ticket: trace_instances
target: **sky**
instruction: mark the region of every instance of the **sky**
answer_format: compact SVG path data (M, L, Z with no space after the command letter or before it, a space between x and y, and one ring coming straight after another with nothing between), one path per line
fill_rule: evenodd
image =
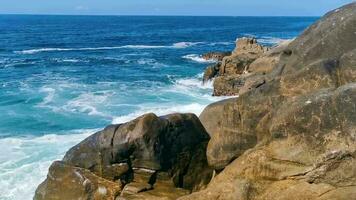
M77 15L177 15L200 16L320 16L331 10L356 0L0 0L0 14L54 14Z

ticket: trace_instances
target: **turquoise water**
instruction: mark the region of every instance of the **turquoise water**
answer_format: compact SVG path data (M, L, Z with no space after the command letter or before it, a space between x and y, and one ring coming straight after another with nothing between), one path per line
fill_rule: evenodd
M31 199L36 187L46 176L48 167L53 160L60 159L69 148L92 133L109 124L125 122L147 112L153 112L160 115L176 112L191 112L199 114L206 105L224 98L211 97L212 84L201 85L202 70L212 61L203 60L200 56L204 52L233 50L236 37L254 36L264 45L273 45L286 39L294 38L306 27L316 20L316 18L297 18L275 17L271 18L253 17L123 17L101 16L33 16L0 15L0 146L2 150L0 157L0 200L18 200Z

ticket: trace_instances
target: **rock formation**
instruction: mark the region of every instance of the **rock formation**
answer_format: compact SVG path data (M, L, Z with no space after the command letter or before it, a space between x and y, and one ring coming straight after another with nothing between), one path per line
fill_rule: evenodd
M221 62L222 61L224 57L232 55L231 54L231 52L208 52L210 53L203 54L202 57L206 60L215 60L219 62Z
M192 114L176 114L160 117L153 114L148 114L122 125L113 125L91 136L67 152L62 162L55 162L50 168L47 179L37 188L35 199L43 200L58 199L142 199L157 199L161 197L167 199L174 199L178 197L203 188L211 179L213 171L207 164L205 151L209 136L196 116Z
M216 75L215 84L221 85L218 94L240 94L239 98L232 98L209 105L198 118L191 114L176 114L160 117L150 113L123 125L112 125L88 138L68 151L64 159L53 163L46 180L37 188L35 200L70 199L113 199L118 200L145 199L216 200L315 200L356 200L356 24L356 3L352 3L330 12L309 28L299 38L268 50L257 44L255 40L246 38L238 41L237 49L214 68Z
M212 181L206 189L181 198L182 200L237 199L257 200L262 199L290 199L294 200L311 199L356 199L356 82L356 6L355 2L329 13L309 28L299 37L292 42L282 51L277 65L263 75L269 78L258 87L243 94L238 98L234 98L213 104L207 107L200 117L203 124L211 137L207 151L208 163L217 170L221 171Z

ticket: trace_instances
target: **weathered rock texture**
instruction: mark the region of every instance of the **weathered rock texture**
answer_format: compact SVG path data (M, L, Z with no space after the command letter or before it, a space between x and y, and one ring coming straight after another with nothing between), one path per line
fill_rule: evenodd
M122 125L113 125L91 136L67 152L62 162L56 162L51 166L46 181L40 185L36 192L35 199L114 199L119 197L123 199L156 199L161 196L167 199L174 199L178 197L203 188L211 179L213 170L208 167L205 152L209 136L196 116L192 114L176 114L160 117L153 114L148 114Z
M299 37L283 48L274 67L270 67L264 72L265 82L257 87L249 90L238 98L234 98L213 104L207 107L200 117L203 124L211 137L207 151L208 163L220 172L212 181L206 189L181 198L183 200L193 199L260 200L264 199L293 200L316 199L338 199L342 200L356 199L356 17L356 2L329 13L309 28ZM249 66L255 70L261 67L255 63Z
M214 60L219 61L219 62L223 60L224 57L232 55L231 54L231 52L208 52L210 53L203 54L202 57L206 60Z
M200 116L200 121L193 114L177 114L161 117L148 114L126 124L109 126L104 130L95 134L70 150L61 162L55 162L50 168L47 179L38 187L35 198L39 200L66 199L113 199L117 200L134 199L226 200L356 200L356 2L329 13L309 28L299 37L289 43L285 43L268 51L253 39L243 39L238 41L237 49L219 65L215 84L220 84L219 94L240 94L240 98L234 98L215 103L207 107Z
M203 82L206 82L214 78L214 96L232 96L242 94L261 85L270 78L265 74L272 72L279 62L280 57L283 53L287 53L286 48L291 41L284 41L271 49L258 44L256 38L241 38L237 40L235 50L228 56L223 57L221 61L214 65L208 66L205 71Z

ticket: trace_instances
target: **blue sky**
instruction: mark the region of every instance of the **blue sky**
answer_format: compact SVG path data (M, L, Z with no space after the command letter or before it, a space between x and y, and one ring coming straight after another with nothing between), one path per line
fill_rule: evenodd
M99 15L181 15L230 16L319 16L332 9L353 1L354 0L1 0L0 14L58 14Z

